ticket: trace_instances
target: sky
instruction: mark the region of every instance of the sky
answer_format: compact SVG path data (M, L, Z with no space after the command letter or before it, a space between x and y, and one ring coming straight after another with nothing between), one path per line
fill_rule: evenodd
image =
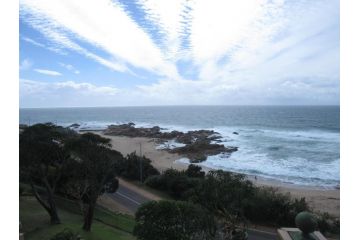
M20 107L80 107L113 106L181 105L339 105L339 42L339 1L335 0L151 0L51 0L20 0L19 26L20 58L19 67L20 85Z

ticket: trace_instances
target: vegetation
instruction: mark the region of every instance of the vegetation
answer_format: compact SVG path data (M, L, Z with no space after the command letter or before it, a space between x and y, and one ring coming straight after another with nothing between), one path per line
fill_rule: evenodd
M245 219L259 223L274 223L278 225L291 223L293 226L295 215L301 211L308 210L308 206L304 199L296 200L292 200L290 196L279 193L276 189L270 188L260 188L255 186L241 174L236 174L219 170L217 171L210 171L207 175L203 176L199 167L195 168L192 166L185 171L179 171L172 169L166 171L161 175L148 178L146 184L151 187L168 192L174 199L187 200L199 204L218 216L226 222L245 222Z
M51 224L56 224L60 223L60 219L58 215L56 205L54 201L54 196L56 189L64 171L64 167L69 160L69 156L63 146L63 143L65 139L72 135L72 131L67 131L62 128L49 123L45 124L38 124L24 129L20 136L19 142L20 152L20 172L21 180L29 183L36 198L44 209L49 213ZM45 190L41 195L35 186L36 185L43 187Z
M86 133L69 140L65 145L74 160L68 166L67 171L71 176L66 183L66 192L71 196L80 201L81 206L84 216L83 229L90 232L94 214L94 211L98 197L104 193L112 193L116 191L118 187L118 183L115 170L118 167L119 163L116 159L110 158L107 154L111 147L110 140L91 133Z
M282 194L273 188L256 186L243 175L217 170L205 174L199 166L190 164L186 171L169 169L160 174L151 164L150 159L138 156L133 153L125 156L111 149L110 140L91 133L77 134L71 130L48 123L35 125L25 128L20 134L20 205L28 205L29 195L34 196L38 204L30 207L20 207L20 218L23 223L28 239L76 239L78 233L86 239L122 239L132 239L131 235L134 225L134 220L96 207L98 197L103 194L115 192L118 187L117 175L136 181L145 181L146 186L163 192L178 201L149 202L141 206L136 214L136 226L133 233L140 239L210 239L219 237L225 239L246 239L246 226L248 222L278 226L294 226L295 214L310 209L305 199L292 199L289 194ZM339 220L324 213L319 215L319 229L323 232L339 233ZM45 222L46 213L50 218L50 226ZM82 214L82 230L80 226L81 221L80 214ZM94 233L90 233L91 228Z
M54 235L50 240L81 240L81 236L80 235L73 232L72 230L68 229L64 229L64 230Z
M31 186L33 194L50 216L50 223L60 223L55 200L55 193L61 194L79 201L84 217L83 229L90 232L93 219L96 202L98 197L105 192L114 192L118 187L118 182L116 178L116 171L120 167L121 159L113 158L111 154L112 153L110 140L91 133L78 134L68 129L48 123L46 124L37 124L27 128L20 134L20 164L21 182L27 183ZM23 186L20 186L20 194L24 192Z
M25 196L20 198L20 219L22 226L22 230L25 234L25 240L48 240L55 236L58 233L62 232L66 229L80 235L82 239L91 240L134 240L132 233L135 222L133 218L129 216L110 213L103 209L99 208L95 208L96 215L91 232L87 232L82 229L82 221L83 221L76 202L66 200L62 203L61 199L56 199L59 217L61 218L62 222L61 224L52 225L48 224L48 214L33 196ZM74 212L71 210L77 210Z
M137 222L134 231L135 236L137 236L139 240L150 240L154 239L161 240L179 240L202 239L213 239L216 231L214 219L211 214L206 211L199 206L188 202L174 201L161 201L157 202L154 201L143 204L136 213L136 220Z
M137 180L142 182L150 176L156 175L160 174L158 170L154 168L151 164L151 160L142 155L142 157L137 155L133 152L122 159L120 166L117 172L119 176L122 176L128 179L133 180Z

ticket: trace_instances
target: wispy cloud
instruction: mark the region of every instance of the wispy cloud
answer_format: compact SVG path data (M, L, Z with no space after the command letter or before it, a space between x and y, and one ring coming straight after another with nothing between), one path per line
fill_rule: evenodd
M137 0L130 4L126 1L97 0L89 1L56 0L52 1L40 0L20 0L21 19L38 31L50 42L52 47L76 52L114 71L132 73L140 78L151 74L156 76L156 82L150 85L143 83L133 87L124 94L135 102L139 101L136 97L146 95L146 101L156 105L163 101L174 104L205 103L209 104L224 103L228 100L238 104L249 103L248 99L256 104L274 102L292 97L308 101L313 98L308 94L316 94L325 102L337 103L339 83L339 1L325 0L312 1L308 0L288 1L284 0L192 0ZM74 73L78 71L72 65L61 63L61 66ZM30 39L23 40L40 47L44 44ZM294 91L299 95L291 94L287 94ZM320 83L328 81L329 85ZM309 84L307 78L314 83ZM300 87L306 91L299 91Z
M120 4L108 0L86 1L82 0L76 1L65 0L49 2L45 0L33 1L21 0L21 10L23 19L41 32L47 37L63 46L79 52L101 63L120 71L124 71L127 69L124 65L122 68L116 67L119 63L128 64L164 75L173 77L177 75L176 67L172 64L166 61L160 49L155 45L151 39L126 13L123 9ZM89 52L68 38L70 36L78 40L87 42L111 55L114 60L106 60Z
M76 74L80 74L80 71L75 68L75 67L70 64L61 63L60 61L59 65Z
M39 47L44 48L51 51L61 55L67 55L67 53L63 50L60 48L52 46L49 46L34 40L28 37L23 37L25 36L21 37L22 40L29 43L33 44L35 46Z
M25 60L21 61L19 68L21 70L29 70L33 64L29 59L23 59Z
M35 69L33 70L39 73L51 76L61 76L62 74L56 71L49 70L45 69Z

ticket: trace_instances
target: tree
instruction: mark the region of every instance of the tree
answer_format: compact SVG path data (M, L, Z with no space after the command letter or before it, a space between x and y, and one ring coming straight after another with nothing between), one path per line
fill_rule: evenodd
M245 179L245 175L227 172L220 170L215 171L210 171L202 181L192 190L191 194L188 194L190 200L204 207L209 211L214 213L219 221L221 226L221 230L223 233L225 239L231 239L236 235L242 235L245 231L246 220L244 213L245 209L248 205L248 199L251 199L254 194L255 189L251 182Z
M154 201L143 204L136 213L136 224L134 230L134 235L140 240L150 240L154 239L161 240L180 240L203 239L213 239L216 232L215 222L213 216L208 212L199 206L188 202L176 201Z
M188 177L199 178L204 178L205 174L205 173L200 166L194 165L195 164L190 164L186 170L185 171L185 172Z
M125 159L124 159L118 172L119 175L132 180L142 180L142 181L146 179L150 176L157 175L159 175L159 171L151 165L151 160L147 158L144 156L139 156L134 152L132 153L127 155Z
M74 133L70 130L54 125L50 122L45 124L37 124L24 129L19 138L20 180L29 183L36 198L43 208L47 211L50 216L50 220L52 224L56 224L60 223L54 198L54 194L64 171L64 168L68 162L69 156L63 146L64 141L68 138L72 137Z
M75 198L79 200L83 212L84 220L83 229L86 231L90 231L91 229L96 203L99 196L106 192L112 193L116 191L118 187L118 182L116 178L116 169L117 169L121 159L115 158L110 156L111 150L110 139L102 138L101 136L90 133L85 133L67 142L66 147L70 152L74 160L69 170L72 171L72 175L69 179L67 186L68 192Z

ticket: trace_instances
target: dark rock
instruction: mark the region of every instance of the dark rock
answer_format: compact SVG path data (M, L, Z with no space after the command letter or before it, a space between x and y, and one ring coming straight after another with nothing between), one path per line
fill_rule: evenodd
M73 123L75 124L71 124L71 125L67 127L70 128L76 128L80 127L80 124L76 123Z
M104 134L109 135L121 136L136 137L145 137L157 139L156 140L157 143L163 143L168 140L175 140L176 142L186 144L184 147L179 147L172 149L168 149L169 152L181 154L189 158L193 162L199 162L207 160L207 156L216 155L222 153L229 153L233 152L237 150L237 148L228 148L223 145L218 143L222 137L218 133L211 130L203 130L189 131L185 133L177 131L165 132L161 132L161 128L159 126L155 126L150 128L139 127L141 128L135 128L133 123L127 123L129 124L114 125L110 125L104 132Z
M192 162L196 162L205 161L207 158L207 156L216 155L222 153L230 153L238 150L235 146L230 148L226 147L222 144L210 143L210 142L206 140L201 140L203 141L196 141L183 147L178 147L171 150L170 151L170 152L184 155L189 158Z
M238 132L233 132L233 134L238 135Z

